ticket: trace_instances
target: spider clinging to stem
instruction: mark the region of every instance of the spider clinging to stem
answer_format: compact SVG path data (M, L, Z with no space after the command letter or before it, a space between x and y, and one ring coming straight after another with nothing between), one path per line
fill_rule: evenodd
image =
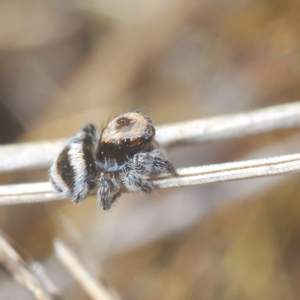
M123 114L116 117L105 127L100 135L93 124L87 125L71 139L57 156L49 172L50 180L55 191L65 196L70 196L75 203L80 203L92 191L96 189L98 202L104 210L108 210L114 202L120 195L121 184L131 190L139 190L145 193L149 194L153 191L153 187L148 179L152 174L169 173L176 176L175 168L164 156L154 139L155 133L155 129L152 121L150 117L138 111Z

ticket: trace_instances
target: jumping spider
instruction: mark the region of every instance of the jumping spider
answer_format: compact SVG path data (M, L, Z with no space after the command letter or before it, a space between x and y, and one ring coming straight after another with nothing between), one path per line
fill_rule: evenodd
M151 118L138 111L133 111L116 117L103 129L101 136L93 124L87 125L71 139L58 155L49 171L50 179L55 191L65 196L70 196L75 203L80 203L92 191L96 189L98 202L104 210L108 210L120 194L122 184L131 190L139 190L150 195L154 188L148 180L152 174L169 173L176 175L175 167L165 158L154 140L155 130Z

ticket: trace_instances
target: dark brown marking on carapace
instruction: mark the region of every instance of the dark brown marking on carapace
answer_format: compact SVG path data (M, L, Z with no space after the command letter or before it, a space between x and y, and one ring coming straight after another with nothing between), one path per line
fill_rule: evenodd
M104 129L101 136L101 142L106 143L116 143L123 140L128 139L132 141L136 140L140 138L153 138L155 134L155 129L150 118L146 117L142 114L137 112L130 112L132 113L127 113L117 117L112 120Z
M150 151L153 149L152 142L152 138L148 136L145 138L144 136L139 138L133 139L129 139L129 138L116 141L113 141L109 143L100 143L97 153L97 159L101 162L112 160L116 161L118 164L122 164L126 161L128 157L133 157L136 153L146 151Z
M124 127L126 127L127 130L130 130L131 129L134 122L132 118L124 117L120 116L122 117L117 118L116 121L116 130L119 130L123 128Z

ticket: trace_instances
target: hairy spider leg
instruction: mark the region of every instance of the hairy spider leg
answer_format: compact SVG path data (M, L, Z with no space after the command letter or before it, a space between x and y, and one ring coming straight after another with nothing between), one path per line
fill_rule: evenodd
M145 193L149 194L153 191L153 187L150 183L146 178L145 174L137 172L136 170L127 167L122 170L121 177L123 183L128 189L135 190L139 190Z
M143 152L135 154L133 157L130 161L131 168L137 170L137 172L150 174L157 173L170 173L173 175L177 175L176 171L173 165L167 160L163 158L163 155L159 149L156 149L149 152Z
M114 177L109 178L105 178L105 173L101 173L99 178L97 194L97 201L99 205L104 209L102 210L109 210L115 201L121 194L119 185Z

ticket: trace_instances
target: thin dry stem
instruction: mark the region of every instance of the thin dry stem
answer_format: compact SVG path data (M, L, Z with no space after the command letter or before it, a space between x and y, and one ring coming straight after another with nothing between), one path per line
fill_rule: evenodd
M185 186L197 185L210 183L237 180L242 179L254 178L300 172L300 154L295 154L273 157L235 162L196 167L186 168L177 170L179 176L175 177L159 177L152 180L153 186L157 189ZM25 203L40 202L65 199L64 198L51 192L51 186L49 182L43 183L35 183L0 186L0 205Z
M223 139L228 139L272 131L279 129L300 126L300 101L288 104L280 105L248 112L203 119L194 120L166 125L158 126L156 138L160 145L165 148L169 148L180 145L187 145L191 143L199 143L213 141ZM45 168L50 166L56 153L64 146L67 140L56 140L54 141L36 142L21 144L6 145L0 147L0 173L12 172L16 171Z
M61 262L76 279L92 299L99 300L113 300L112 295L108 292L107 288L98 281L92 277L86 269L80 262L73 251L66 246L61 240L57 239L54 243L55 252L57 257Z
M157 133L157 139L161 146L166 147L170 147L195 143L209 142L218 140L235 138L267 132L285 128L295 127L300 125L300 102L293 102L295 103L284 104L256 110L234 114L214 117L205 119L193 120L184 122L161 126Z
M5 238L0 234L0 261L3 266L10 272L15 279L17 281L21 284L33 295L35 299L42 300L49 300L54 299L48 294L46 290L41 283L29 269L25 262L22 258L13 248Z

